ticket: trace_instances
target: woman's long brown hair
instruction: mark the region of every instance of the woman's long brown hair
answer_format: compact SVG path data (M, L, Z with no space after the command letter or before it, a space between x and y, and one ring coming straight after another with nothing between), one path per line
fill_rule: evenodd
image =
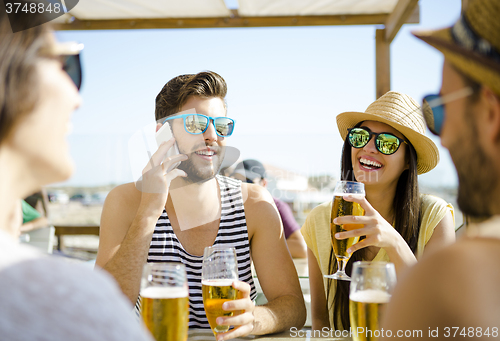
M418 187L417 170L417 155L413 146L407 140L407 151L409 155L409 168L403 171L398 181L395 196L393 202L393 210L395 214L394 227L408 244L412 252L416 251L418 236L421 220L421 206ZM336 281L336 288L334 288L335 282L329 278L327 292L327 305L333 290L335 290L335 294L332 306L328 306L328 311L333 308L333 327L339 330L341 326L337 325L338 320L340 320L343 329L349 329L350 325L349 316L349 281ZM351 152L351 147L346 137L343 148L341 163L341 179L348 181L356 181L353 171ZM366 259L366 247L353 253L346 267L347 274L351 276L352 266L354 262ZM334 273L337 269L337 261L331 248L330 254L329 269L330 273Z

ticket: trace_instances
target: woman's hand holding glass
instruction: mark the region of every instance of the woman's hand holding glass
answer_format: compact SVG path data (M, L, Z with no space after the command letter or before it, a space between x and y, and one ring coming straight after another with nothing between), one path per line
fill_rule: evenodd
M386 249L386 251L398 249L399 246L404 245L408 248L407 244L399 233L395 229L392 225L387 222L370 204L365 197L359 197L347 195L343 198L347 201L356 202L365 210L364 216L344 216L335 218L334 224L363 224L364 228L350 230L345 232L336 233L334 238L341 240L353 237L365 236L365 238L350 247L347 251L352 253L364 247L373 246Z

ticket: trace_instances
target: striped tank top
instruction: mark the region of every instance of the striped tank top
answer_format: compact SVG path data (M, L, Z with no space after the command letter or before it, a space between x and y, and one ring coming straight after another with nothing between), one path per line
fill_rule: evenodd
M210 328L203 306L201 277L201 273L203 256L195 256L188 253L176 237L165 209L157 222L153 235L148 255L147 262L179 262L184 264L186 268L189 290L189 328ZM219 229L214 244L223 246L234 247L237 253L238 271L239 280L243 281L249 284L251 288L250 299L254 301L257 295L251 272L251 266L250 249L241 189L241 182L236 180L218 175L216 178L220 187L221 209L221 215ZM140 312L140 298L136 304L136 312Z

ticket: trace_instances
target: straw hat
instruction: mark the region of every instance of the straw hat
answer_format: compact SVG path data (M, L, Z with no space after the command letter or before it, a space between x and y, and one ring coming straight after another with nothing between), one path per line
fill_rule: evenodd
M471 0L461 17L452 27L438 30L412 32L416 37L433 46L444 54L445 59L470 78L491 88L496 94L500 95L500 0Z
M369 105L365 112L346 112L342 113L337 116L337 123L340 134L344 141L348 133L348 129L363 121L375 121L387 124L402 133L415 149L417 154L417 170L419 175L430 171L439 163L439 153L437 147L431 139L425 136L425 122L420 107L414 99L407 95L393 91L389 91L374 102Z

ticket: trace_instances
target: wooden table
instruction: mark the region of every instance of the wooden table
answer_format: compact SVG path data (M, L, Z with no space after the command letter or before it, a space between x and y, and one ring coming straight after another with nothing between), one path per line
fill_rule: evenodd
M81 226L63 225L54 225L55 229L55 235L57 239L58 243L57 249L62 251L63 247L63 236L68 235L94 235L99 236L99 232L100 226L98 225L85 225Z
M336 337L334 332L329 333L329 335L325 335L322 338L318 331L315 338L311 330L298 330L292 329L292 331L288 331L276 334L272 334L263 336L253 336L253 335L240 338L232 339L236 340L275 341L289 341L293 340L302 341L310 340L313 341L317 340L328 341L352 341L352 337ZM203 329L189 329L188 341L215 341L215 338L211 330ZM338 332L339 336L340 332Z

